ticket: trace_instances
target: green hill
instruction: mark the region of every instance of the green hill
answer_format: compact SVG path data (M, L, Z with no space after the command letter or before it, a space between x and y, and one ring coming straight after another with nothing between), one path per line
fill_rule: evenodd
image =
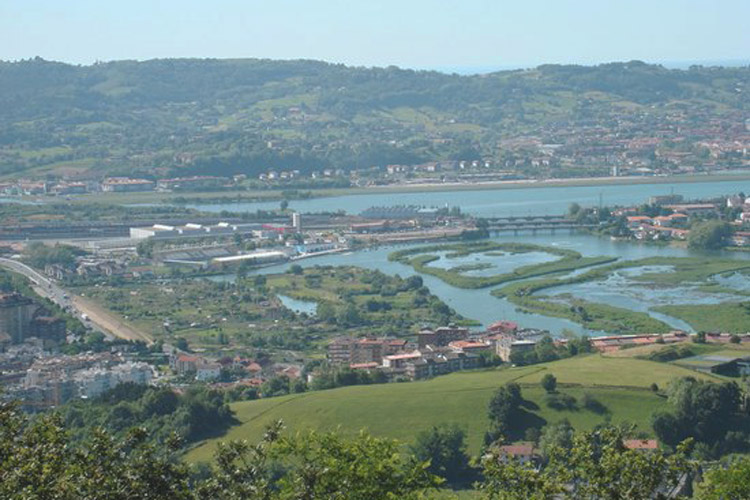
M0 175L142 175L151 177L196 174L244 174L255 176L270 169L300 169L303 174L323 168L347 169L442 160L514 159L498 157L498 140L532 133L554 143L559 137L549 133L549 125L568 132L577 128L631 121L648 129L654 117L686 114L695 124L734 114L744 117L749 94L735 89L750 86L750 68L694 68L675 70L636 61L588 66L546 65L533 69L467 76L395 68L363 68L313 61L170 59L143 61L116 61L81 67L38 59L0 63ZM608 171L590 167L597 174Z
M192 462L209 461L217 442L232 439L258 440L269 423L282 418L290 432L308 428L355 433L364 428L374 434L410 442L416 433L432 425L443 423L459 423L467 432L470 452L477 453L488 425L486 414L487 403L496 388L513 380L521 385L531 419L538 423L542 420L551 423L567 417L575 428L589 428L610 418L614 422L628 421L636 424L641 431L651 432L649 420L652 413L664 405L664 399L648 389L653 382L664 388L671 379L689 375L704 378L712 378L674 365L627 358L610 358L597 355L587 355L533 366L458 373L418 382L348 387L248 402L235 403L232 407L240 424L230 429L226 435L203 443L187 453L186 459ZM545 406L545 394L538 383L546 372L557 376L560 392L580 399L587 393L606 407L607 413L598 413L582 408L571 411L558 411Z

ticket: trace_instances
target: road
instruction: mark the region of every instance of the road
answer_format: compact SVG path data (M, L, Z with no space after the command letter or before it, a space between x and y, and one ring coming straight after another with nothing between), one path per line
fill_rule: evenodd
M24 276L31 281L34 289L40 296L47 298L65 310L77 316L86 325L110 338L115 337L130 340L141 340L150 344L154 341L150 336L126 324L116 316L91 301L67 292L55 282L24 263L9 258L0 258L0 266Z

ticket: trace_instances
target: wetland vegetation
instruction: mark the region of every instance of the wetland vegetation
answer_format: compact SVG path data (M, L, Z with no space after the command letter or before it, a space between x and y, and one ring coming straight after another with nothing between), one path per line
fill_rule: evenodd
M484 241L476 243L464 243L424 246L397 251L389 255L389 260L396 261L412 266L415 271L436 276L452 286L463 288L484 288L518 280L555 273L574 271L583 268L612 262L617 259L610 257L585 257L573 250L555 247L521 243L505 243ZM531 254L547 254L553 258L539 262L519 266L516 258L515 265L503 263L510 255ZM493 262L479 262L460 264L454 267L446 268L438 267L435 263L443 258L448 260L472 256L480 254L479 258L489 259ZM468 275L466 271L484 271L495 267L499 270L496 274ZM439 252L445 255L434 255Z
M570 276L559 276L513 283L492 291L493 295L504 298L527 311L570 319L591 328L614 333L662 333L674 328L652 313L660 313L684 321L696 330L714 331L745 332L750 331L750 314L742 298L748 292L716 281L716 276L725 276L746 271L750 266L747 261L727 260L704 257L681 258L669 257L653 257L644 259L617 262ZM591 285L606 285L609 289L607 297L632 307L621 307L580 298L581 285L589 286L584 290L591 292Z

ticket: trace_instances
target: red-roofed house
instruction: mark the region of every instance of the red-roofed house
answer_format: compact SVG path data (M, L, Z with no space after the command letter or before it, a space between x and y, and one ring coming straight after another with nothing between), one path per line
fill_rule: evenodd
M631 440L624 440L623 445L627 448L633 450L654 450L658 449L658 441L651 439L633 439Z
M477 353L482 351L489 350L492 346L480 341L461 340L455 341L449 343L448 347L454 350L459 352L472 353Z
M500 446L498 450L499 451L500 459L504 463L512 459L520 463L531 463L537 465L541 462L541 457L534 447L532 443L524 442Z
M510 334L515 334L518 329L518 323L511 321L502 320L493 323L486 329L493 334L501 333Z
M196 372L197 366L203 359L199 357L185 354L179 354L170 358L170 367L176 372L181 375L183 374Z

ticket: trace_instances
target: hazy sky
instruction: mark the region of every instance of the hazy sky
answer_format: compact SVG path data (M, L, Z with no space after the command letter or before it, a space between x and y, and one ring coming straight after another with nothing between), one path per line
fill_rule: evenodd
M307 58L361 65L393 65L426 68L531 66L542 63L593 63L616 60L675 61L722 61L750 59L750 0L279 0L0 0L0 59L11 60L36 56L76 63L90 63L97 60L146 59L161 57L255 57L288 59Z

